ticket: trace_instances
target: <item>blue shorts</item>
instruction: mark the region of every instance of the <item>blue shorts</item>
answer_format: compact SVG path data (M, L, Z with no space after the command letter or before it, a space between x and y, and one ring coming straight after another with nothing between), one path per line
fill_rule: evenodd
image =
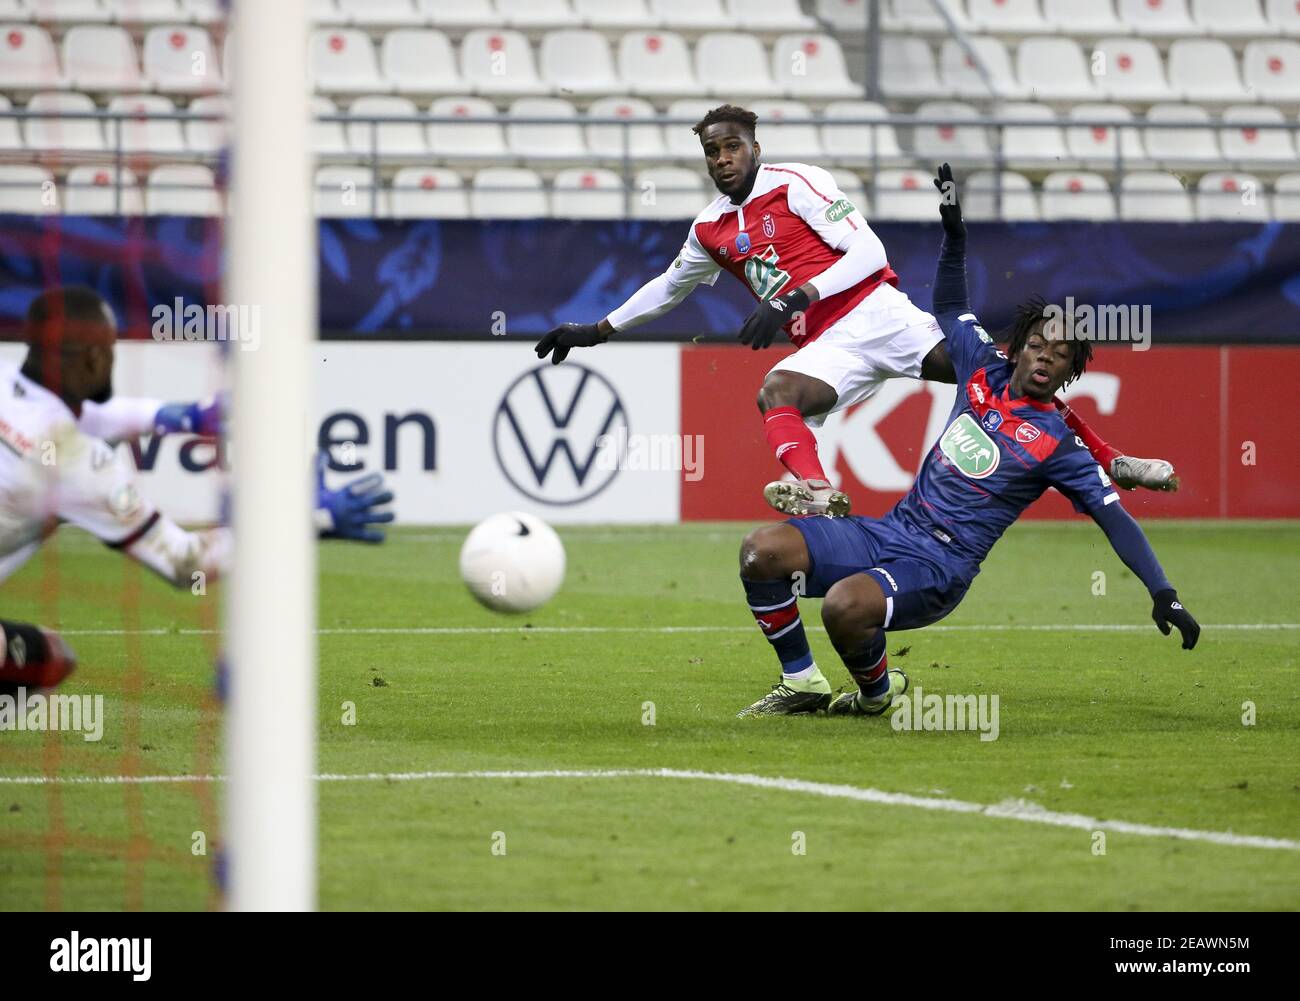
M949 614L963 598L978 568L946 551L946 546L920 529L899 520L853 516L842 518L815 517L793 518L787 522L802 532L810 554L810 570L803 594L822 598L837 581L862 572L879 582L887 603L884 627L891 630L915 629L934 623Z

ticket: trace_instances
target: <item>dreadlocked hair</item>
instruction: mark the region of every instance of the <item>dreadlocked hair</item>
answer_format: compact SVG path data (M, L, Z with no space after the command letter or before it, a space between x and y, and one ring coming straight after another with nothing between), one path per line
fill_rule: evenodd
M758 117L756 113L734 105L725 104L711 110L693 127L693 131L696 135L700 135L704 129L711 125L724 122L737 124L747 128L752 137L755 133Z
M1084 372L1093 355L1091 340L1072 337L1075 317L1067 315L1061 307L1048 304L1042 296L1034 295L1016 307L1014 317L1007 333L1008 343L1007 354L1013 361L1023 349L1029 337L1035 333L1045 333L1054 337L1063 337L1071 347L1071 366L1070 373L1063 385L1068 385L1078 379Z

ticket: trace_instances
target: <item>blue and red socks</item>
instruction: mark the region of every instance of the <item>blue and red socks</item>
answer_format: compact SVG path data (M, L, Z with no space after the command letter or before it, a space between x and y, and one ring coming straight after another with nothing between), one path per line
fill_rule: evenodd
M761 581L742 580L751 612L781 662L783 675L786 679L803 680L816 674L817 670L800 616L797 601L791 582L788 578L783 580Z
M869 639L858 650L848 654L842 654L843 662L859 688L863 701L877 701L887 696L890 690L885 630L876 628Z

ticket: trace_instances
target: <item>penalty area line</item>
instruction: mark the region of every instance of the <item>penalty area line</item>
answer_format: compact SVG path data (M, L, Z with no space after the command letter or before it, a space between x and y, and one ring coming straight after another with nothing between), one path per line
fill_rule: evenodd
M1234 847L1300 851L1300 841L1261 836L1143 824L1054 811L1019 798L993 804L917 796L862 787L742 773L726 773L658 768L648 769L431 771L394 773L320 774L314 778L323 783L517 779L663 779L713 782L891 806L897 806L1023 822L1094 832L1098 830L1150 838L1168 838ZM0 777L0 785L136 785L223 782L224 776L202 775L157 775L149 776L27 776Z

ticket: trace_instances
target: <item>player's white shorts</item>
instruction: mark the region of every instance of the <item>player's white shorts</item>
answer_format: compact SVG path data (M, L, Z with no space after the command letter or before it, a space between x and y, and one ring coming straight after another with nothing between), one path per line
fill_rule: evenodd
M804 374L831 385L839 396L830 413L834 413L867 399L878 391L885 380L898 377L920 378L922 363L928 352L945 337L936 320L911 302L907 295L891 285L882 284L852 310L829 327L815 340L775 365L770 372L786 371ZM820 428L828 413L807 418L805 423Z

